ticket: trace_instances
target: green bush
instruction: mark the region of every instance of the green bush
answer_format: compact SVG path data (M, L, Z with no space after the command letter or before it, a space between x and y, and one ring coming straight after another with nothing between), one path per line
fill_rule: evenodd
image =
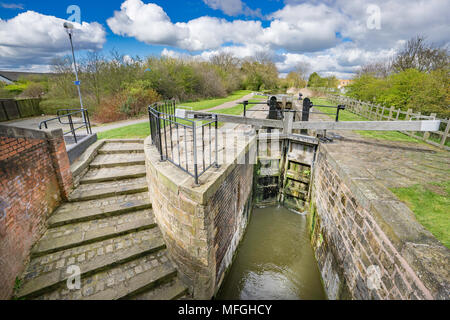
M54 99L50 99L42 100L40 104L40 107L44 115L56 115L58 109L79 109L80 107L80 102L78 98L74 98L58 99L52 98Z
M406 69L408 70L392 74L384 78L377 78L370 74L364 74L358 77L348 88L347 95L358 100L371 102L389 107L392 106L399 108L405 111L409 109L426 114L435 113L442 117L450 117L449 98L450 82L447 70L437 70L429 72L422 72L416 69Z

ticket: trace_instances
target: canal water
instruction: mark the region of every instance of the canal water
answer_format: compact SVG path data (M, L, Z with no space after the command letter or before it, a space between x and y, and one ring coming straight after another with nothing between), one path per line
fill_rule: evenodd
M279 300L317 300L326 298L320 279L320 275L310 243L306 217L292 212L283 207L272 207L261 209L254 209L244 238L234 261L216 297L219 300L258 300L262 299Z

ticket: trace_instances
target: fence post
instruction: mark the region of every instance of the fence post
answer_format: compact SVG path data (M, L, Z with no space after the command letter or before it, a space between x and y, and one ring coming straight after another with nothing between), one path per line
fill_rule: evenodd
M4 102L2 99L1 103L6 119L6 121L9 121L9 118L5 105L4 106Z
M401 110L402 109L398 108L396 118L396 122L398 120L401 112Z
M428 140L430 136L430 132L428 131L424 133L424 140ZM431 113L430 115L431 119L435 120L436 118L436 113Z
M449 133L450 129L450 118L448 118L447 121L447 125L445 131L444 131L442 139L440 145L443 147L445 145L447 137Z
M393 114L394 108L395 107L391 106L389 112L388 121L391 121Z
M383 121L385 108L383 105L381 112L380 121Z
M405 117L405 120L410 120L410 116L412 112L412 109L408 109Z

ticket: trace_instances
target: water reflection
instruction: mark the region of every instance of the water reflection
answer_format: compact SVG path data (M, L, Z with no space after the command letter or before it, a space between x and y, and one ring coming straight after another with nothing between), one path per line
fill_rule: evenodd
M309 240L306 217L292 212L282 207L255 209L248 227L247 232L234 262L216 298L225 300L236 299L248 300L271 299L275 300L320 299L326 299L320 280L320 276Z

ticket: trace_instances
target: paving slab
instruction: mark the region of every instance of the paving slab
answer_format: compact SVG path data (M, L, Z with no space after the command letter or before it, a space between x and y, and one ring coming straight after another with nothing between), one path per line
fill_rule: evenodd
M68 224L87 221L139 210L151 208L151 204L147 192L128 195L124 195L101 199L70 203L66 203L59 207L53 215L48 220L49 227L52 228Z
M77 189L72 192L69 197L69 201L73 202L100 199L108 197L123 195L127 194L140 193L144 192L148 190L147 182L145 176L140 178L129 179L114 181L108 181L99 183L91 184L84 184L80 185Z
M123 167L107 168L101 168L89 170L89 171L80 181L81 184L92 183L96 183L108 181L114 181L126 179L144 177L146 174L145 165L135 165L129 166L124 171Z
M141 210L135 212L91 221L66 225L50 229L46 232L37 245L32 249L32 255L36 256L89 243L140 230L154 228L156 225L152 210Z

